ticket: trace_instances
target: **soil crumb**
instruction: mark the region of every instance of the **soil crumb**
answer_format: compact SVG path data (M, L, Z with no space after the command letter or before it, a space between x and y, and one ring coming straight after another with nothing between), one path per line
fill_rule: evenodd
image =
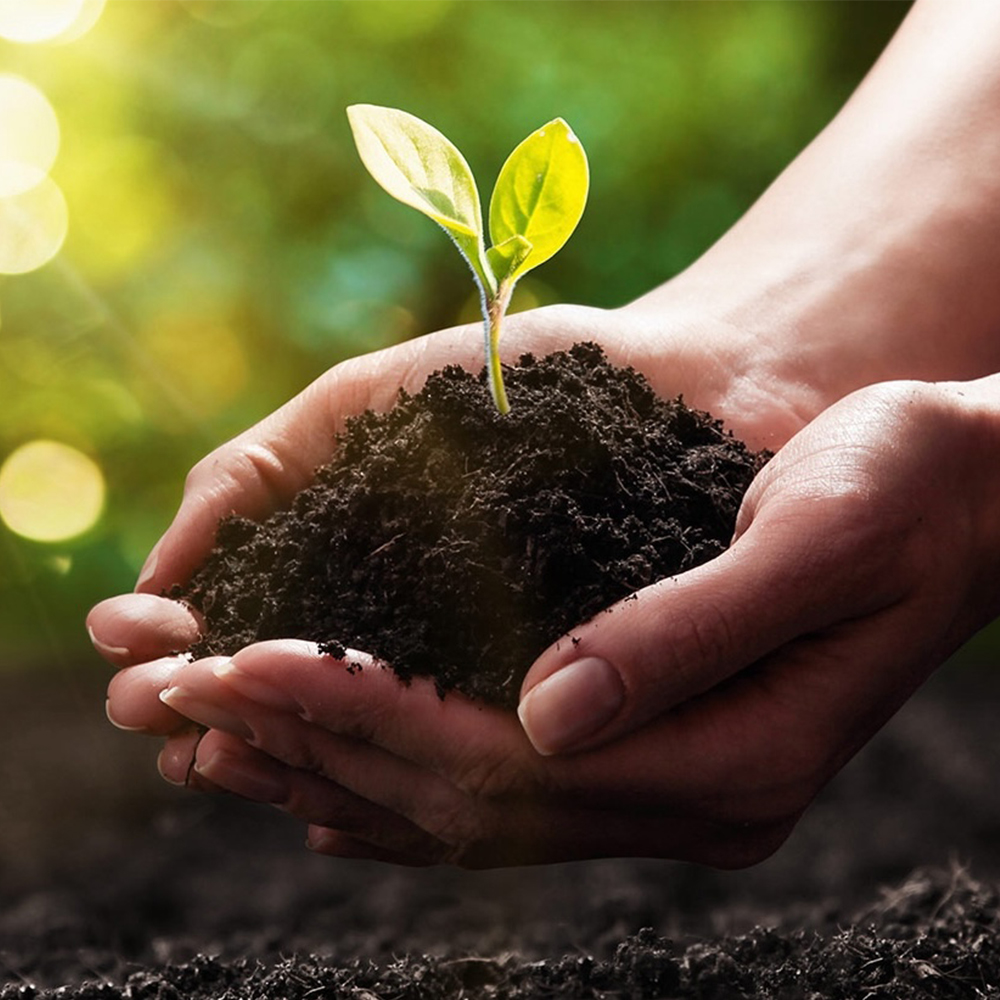
M707 414L689 409L682 400L661 400L636 370L611 366L597 345L581 344L542 359L527 355L504 373L512 411L504 417L493 408L483 372L477 378L454 365L432 375L417 395L402 394L388 413L367 412L351 420L336 443L335 458L289 506L261 524L234 515L220 524L216 548L189 584L170 595L188 601L205 615L207 631L192 652L198 655L229 655L249 643L272 638L305 638L340 656L349 648L364 650L390 665L405 682L415 676L433 676L441 693L454 689L496 705L514 707L523 675L536 657L561 635L644 586L707 561L722 552L730 541L741 497L768 456L752 452Z

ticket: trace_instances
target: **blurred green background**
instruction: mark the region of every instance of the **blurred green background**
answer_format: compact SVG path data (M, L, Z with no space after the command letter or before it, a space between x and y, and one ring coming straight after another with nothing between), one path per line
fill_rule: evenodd
M131 587L146 553L173 514L186 470L206 451L261 417L340 359L476 315L466 269L438 228L378 190L356 157L343 108L354 101L397 105L430 121L459 144L486 189L509 150L534 128L558 114L569 120L589 151L593 187L585 219L565 250L520 288L520 307L560 300L606 306L624 303L683 268L728 227L835 112L871 64L907 10L906 3L406 0L0 0L0 380L0 670L73 664L88 647L81 621L90 603Z

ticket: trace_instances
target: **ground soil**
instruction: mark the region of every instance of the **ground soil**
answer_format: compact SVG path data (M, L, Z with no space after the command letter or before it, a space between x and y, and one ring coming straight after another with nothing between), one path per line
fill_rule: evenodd
M367 413L351 422L340 441L335 461L318 471L315 483L262 525L235 516L221 525L216 551L186 589L174 592L202 610L208 626L198 654L228 654L255 640L283 637L311 638L337 654L348 648L364 650L387 662L402 677L433 676L440 686L512 708L526 669L546 647L570 629L645 585L707 561L729 545L741 497L764 460L722 429L720 423L677 400L661 401L636 371L611 366L593 344L539 359L527 356L505 374L512 412L501 416L492 405L485 382L454 366L434 375L416 396L404 396L388 414Z

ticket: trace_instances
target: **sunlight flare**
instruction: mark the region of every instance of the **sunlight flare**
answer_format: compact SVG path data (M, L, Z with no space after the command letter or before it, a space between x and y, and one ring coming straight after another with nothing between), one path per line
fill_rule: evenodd
M61 189L47 176L38 185L20 194L0 199L0 274L23 274L37 269L50 261L61 249L68 230L68 207Z
M77 449L60 442L40 439L29 442L12 452L0 468L0 518L10 530L25 538L41 542L65 541L86 532L97 523L103 510L106 490L103 472L93 460Z
M56 113L43 93L31 83L15 75L3 74L0 78L0 199L20 194L36 186L46 177L56 158L60 143L60 130Z
M51 41L70 30L83 12L86 0L0 0L0 36L10 41L21 43L34 43Z

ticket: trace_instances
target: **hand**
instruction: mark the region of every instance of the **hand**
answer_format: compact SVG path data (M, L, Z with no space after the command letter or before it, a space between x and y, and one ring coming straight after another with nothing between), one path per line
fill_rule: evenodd
M474 866L618 855L665 856L733 867L761 860L782 842L814 795L944 657L998 611L992 585L1000 553L1000 520L992 511L1000 393L990 379L962 387L900 382L864 389L831 408L789 442L759 476L743 506L734 545L714 562L640 592L545 653L528 677L522 714L543 750L559 749L539 738L539 693L555 690L558 718L580 685L555 680L570 661L601 659L612 665L624 694L615 716L596 732L574 736L574 753L539 756L513 716L450 695L442 701L428 681L406 687L374 664L354 674L303 642L281 641L250 646L230 659L203 660L173 669L165 699L169 708L210 728L195 750L194 773L209 783L286 809L310 824L310 845L323 853L421 863L446 861ZM111 685L114 714L127 720L136 696L135 671L122 671ZM192 759L179 752L164 763L168 778L184 780ZM168 734L171 723L146 720L149 728Z
M420 837L408 844L399 827L383 844L371 808L439 841L444 856L465 863L492 863L512 855L555 858L598 853L664 853L737 864L779 843L813 792L946 653L996 610L976 596L997 552L984 492L993 462L972 463L995 446L992 402L961 400L955 389L893 386L861 393L808 427L763 471L743 508L735 546L713 564L658 585L578 631L579 647L550 649L528 675L522 715L538 749L574 755L538 757L512 718L485 714L452 696L440 707L420 684L395 701L381 672L367 671L327 718L329 672L314 674L299 694L321 733L352 731L342 713L373 711L386 727L347 749L380 748L387 769L381 786L337 778L342 798L356 783L355 822L327 823L313 806L337 785L300 768L254 750L220 721L197 748L202 773L223 780L222 749L249 772L281 779L294 812L342 832L317 834L318 849L398 852L401 859L434 857ZM996 142L1000 62L995 58L997 6L977 2L957 18L950 3L923 0L857 94L739 223L687 271L633 306L613 312L560 307L511 318L503 347L508 361L527 349L542 354L582 339L599 341L613 361L632 363L666 396L683 391L688 402L719 415L751 445L776 448L852 388L896 378L969 378L999 369ZM399 385L415 390L429 371L451 361L478 368L479 332L448 332L339 366L278 413L210 456L193 470L178 517L151 555L136 595L105 602L88 619L97 647L123 671L112 684L109 713L119 725L170 735L161 765L168 777L186 777L196 736L156 695L182 675L194 686L215 673L164 655L187 646L200 624L179 605L151 596L186 578L205 556L220 516L233 512L259 518L289 498L327 457L331 435L352 412L389 405ZM391 776L435 774L444 810L424 809ZM293 692L308 656L267 646L267 657ZM568 709L596 678L603 692L604 721ZM202 704L234 707L236 673L211 682ZM455 725L470 741L448 751L449 734L428 723ZM295 736L297 716L287 710L272 732ZM261 652L254 646L233 660L253 673ZM318 752L304 763L326 767L328 754Z
M330 457L331 441L346 417L369 407L384 409L392 404L401 385L414 392L429 372L453 362L481 368L480 329L460 327L337 366L275 414L206 457L190 473L181 507L171 527L153 550L134 595L113 598L96 607L87 620L96 648L117 667L154 664L128 676L137 694L124 715L111 717L126 728L161 730L164 717L182 723L155 698L179 661L170 655L188 648L197 636L201 624L188 608L159 596L173 584L183 582L209 553L219 519L232 512L259 519L283 504L311 479L314 469ZM662 394L673 394L685 386L688 400L727 418L735 430L757 443L783 441L803 420L782 398L795 398L792 390L732 375L745 348L734 334L720 335L707 351L706 340L678 316L667 330L655 325L656 316L640 304L616 312L560 306L511 317L503 346L511 359L527 351L544 354L586 338L598 341L613 360L631 363L643 370Z

